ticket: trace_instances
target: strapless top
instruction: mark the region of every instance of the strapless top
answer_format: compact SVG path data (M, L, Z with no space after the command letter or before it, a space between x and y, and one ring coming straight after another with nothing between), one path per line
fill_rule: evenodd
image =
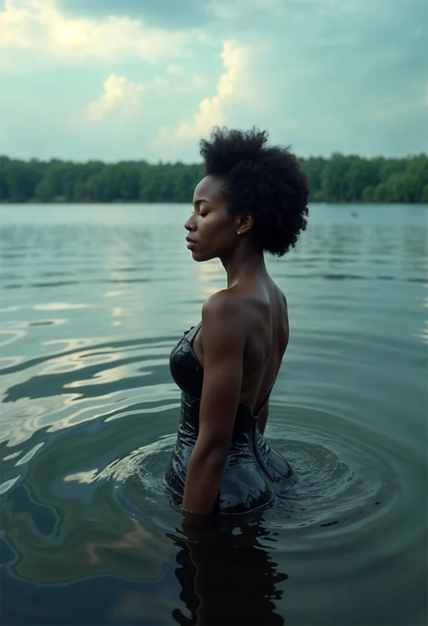
M286 460L280 455L271 449L266 440L257 427L257 419L269 397L271 392L254 415L247 405L239 402L236 413L231 443L219 493L215 505L215 511L224 514L244 513L268 505L273 501L275 490L285 488L293 472ZM165 478L171 490L171 496L174 504L181 506L188 463L198 435L199 427L199 414L203 380L203 369L198 360L192 346L193 340L201 325L201 322L184 333L170 354L170 369L172 377L181 390L181 410L177 438Z

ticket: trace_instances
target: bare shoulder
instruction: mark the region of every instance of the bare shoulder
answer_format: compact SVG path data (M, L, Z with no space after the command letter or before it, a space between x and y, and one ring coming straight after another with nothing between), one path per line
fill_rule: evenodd
M281 337L283 337L284 349L287 345L289 340L289 322L287 300L285 295L279 287L275 283L275 289L276 293L275 298L276 302L275 309L275 313L279 331Z
M285 295L278 285L273 281L271 282L274 286L275 291L277 299L277 302L281 304L280 305L284 307L285 313L287 313L287 308L288 310L287 304L287 300Z
M245 307L242 298L232 293L228 290L222 290L209 297L202 307L202 325L213 330L221 330L223 334L231 332L241 331L237 334L240 334L245 326Z
M281 300L286 312L287 312L288 309L286 296L285 296L283 292L278 288L278 291L280 295Z
M216 312L221 312L233 305L233 299L227 289L223 289L215 293L208 298L205 302L202 308L202 311L209 314L213 314Z

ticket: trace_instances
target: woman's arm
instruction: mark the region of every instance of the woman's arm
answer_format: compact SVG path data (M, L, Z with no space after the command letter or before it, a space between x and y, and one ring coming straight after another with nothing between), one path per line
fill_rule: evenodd
M202 309L202 335L204 350L204 371L199 420L199 434L188 465L183 501L183 508L196 513L207 513L212 511L221 484L222 476L227 459L238 405L241 393L243 370L243 358L246 341L243 320L243 310L232 296L222 291L211 296Z

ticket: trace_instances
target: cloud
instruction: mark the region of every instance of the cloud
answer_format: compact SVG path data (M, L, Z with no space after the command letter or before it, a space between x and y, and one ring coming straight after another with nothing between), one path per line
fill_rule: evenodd
M193 123L189 123L181 122L176 132L177 137L182 138L194 138L199 136L207 131L214 125L223 125L225 121L222 105L227 98L234 94L239 77L239 73L243 66L245 61L245 53L243 48L237 46L232 42L228 41L223 43L223 48L221 56L226 71L221 76L217 88L217 92L215 96L211 98L204 98L199 105L199 109L194 118Z
M224 125L226 121L224 106L237 91L237 87L246 64L249 49L243 46L239 46L233 41L223 41L221 56L225 70L221 75L216 90L216 95L204 98L200 103L192 122L181 122L173 133L166 127L162 127L156 144L167 143L177 139L191 139L200 137L216 125ZM201 82L198 76L195 82Z
M199 0L195 1L183 0L57 0L57 4L65 13L73 15L86 16L128 15L136 18L141 17L150 24L160 25L164 28L175 30L179 28L199 27L207 23L207 7L211 0Z
M256 1L242 0L211 0L207 6L207 12L216 19L224 21L234 22L235 30L237 26L236 22L250 21L256 18L262 17L267 14L275 15L280 11L284 2L283 0L260 0Z
M101 119L110 111L118 108L127 110L133 108L141 102L141 93L144 89L143 85L130 81L124 76L118 76L114 74L110 74L104 83L104 93L100 96L99 100L89 104L88 111L89 118L93 121L97 121Z
M116 59L131 56L150 61L181 54L184 45L190 41L190 34L178 31L172 32L157 28L147 27L141 20L123 16L109 16L102 18L77 18L67 16L58 10L55 0L5 0L4 10L0 12L0 47L8 50L29 49L33 52L40 51L56 58L75 59Z
M288 2L284 0L170 0L0 0L0 121L1 151L12 156L75 159L100 158L110 160L133 158L192 161L198 159L196 136L204 136L215 123L235 128L268 127L273 142L292 144L299 155L326 154L336 151L375 155L380 154L397 155L426 150L426 32L426 1L399 2L343 0L308 2ZM142 91L131 86L141 83Z

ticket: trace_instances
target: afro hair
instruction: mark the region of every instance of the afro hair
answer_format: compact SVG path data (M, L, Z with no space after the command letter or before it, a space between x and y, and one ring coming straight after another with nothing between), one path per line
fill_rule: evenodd
M302 172L295 156L286 148L278 146L268 146L268 133L254 128L248 131L231 130L215 127L212 131L210 140L200 140L200 153L205 163L205 174L220 178L225 182L222 191L228 203L229 214L249 213L254 216L254 242L257 248L280 257L296 244L300 232L306 229L308 212L307 206L309 191L306 175Z

